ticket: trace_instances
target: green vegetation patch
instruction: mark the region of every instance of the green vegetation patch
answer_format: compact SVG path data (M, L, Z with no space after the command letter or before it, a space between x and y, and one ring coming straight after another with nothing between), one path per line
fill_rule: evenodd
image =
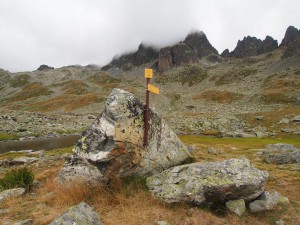
M34 175L32 171L25 167L20 168L14 169L13 169L7 172L1 180L0 178L0 190L2 190L14 188L25 188L27 191L30 190L33 184L34 179Z
M17 101L21 101L35 97L37 97L45 95L50 95L52 92L48 90L49 89L41 84L42 83L37 82L33 82L23 87L21 91L17 93L11 98L8 100Z
M167 72L161 74L156 77L156 82L164 84L174 82L178 82L182 84L183 85L187 84L190 87L196 85L200 83L205 79L206 79L208 75L207 70L196 64L189 64L191 65L186 65L175 71L171 71Z
M256 69L245 69L237 70L239 69L234 69L227 72L218 79L217 80L215 83L217 85L221 85L228 84L233 82L238 81L246 77L257 73L259 71Z
M11 80L10 81L10 85L15 88L22 87L28 84L29 84L30 75L26 74L22 74L17 76Z
M92 83L95 83L99 85L109 84L116 83L120 83L121 81L122 80L113 77L103 72L99 72L95 74L96 75L91 76L88 78L86 80Z
M11 140L18 140L19 138L19 136L18 135L10 134L4 134L0 133L0 141Z

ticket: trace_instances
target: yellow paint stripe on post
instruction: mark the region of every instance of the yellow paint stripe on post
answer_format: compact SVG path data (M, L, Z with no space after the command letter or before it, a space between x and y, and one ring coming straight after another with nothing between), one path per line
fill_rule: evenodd
M151 69L145 69L145 78L153 78L153 70Z
M159 94L159 88L156 87L150 84L148 84L148 91L153 92L151 93Z

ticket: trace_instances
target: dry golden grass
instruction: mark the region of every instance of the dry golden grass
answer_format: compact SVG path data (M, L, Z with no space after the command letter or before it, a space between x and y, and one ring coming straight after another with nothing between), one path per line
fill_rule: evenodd
M286 128L292 128L297 124L291 124L293 123L283 125L279 123L281 119L286 118L290 119L294 117L295 115L299 115L300 113L300 108L296 106L288 106L290 107L279 108L275 110L265 112L255 113L251 113L239 115L239 117L245 121L249 126L254 127L260 125L258 126L268 127L272 127L273 130L275 130L279 131L283 126ZM257 115L261 115L265 118L263 120L257 121L256 118ZM278 133L279 137L283 137L287 134L283 133Z
M193 96L192 99L195 100L200 100L202 99L206 101L212 101L220 103L230 103L234 101L242 98L244 96L241 94L236 93L232 92L224 91L220 91L208 90L210 91L202 92Z
M30 111L34 111L47 112L52 111L60 109L64 110L66 112L70 112L74 110L88 105L92 103L95 103L100 102L105 100L103 97L99 96L95 93L87 93L89 94L77 95L62 95L50 98L42 102L34 103L30 105L30 106L32 110Z
M282 219L288 224L296 224L300 219L300 180L299 171L293 165L282 166L267 164L262 161L257 159L255 155L259 148L264 148L266 144L272 143L283 142L294 144L300 147L299 138L281 140L271 139L211 138L195 136L181 136L180 138L187 144L193 144L196 149L194 156L197 161L217 161L235 157L245 156L251 160L255 167L268 171L270 175L266 188L268 190L276 190L289 198L291 202L288 206L278 206L275 210L265 213L254 215L247 212L241 218L225 211L223 216L216 215L213 210L209 210L207 206L195 207L189 204L168 204L154 198L151 195L145 188L143 180L139 178L138 183L130 182L125 183L116 179L110 186L104 187L79 182L75 182L68 185L60 186L54 181L63 163L62 161L58 161L55 165L49 168L46 164L37 168L33 168L40 185L34 188L36 195L28 194L16 199L12 199L0 204L0 208L8 208L12 210L0 218L0 224L6 220L12 223L23 219L32 218L35 224L41 225L47 224L66 210L74 205L84 201L91 205L100 216L104 223L108 225L120 224L129 225L139 225L137 224L153 225L156 221L163 220L168 221L169 224L188 225L221 225L225 224L238 225L248 224L255 225L274 224L276 220ZM208 154L207 147L214 147L219 151L218 155L214 155Z
M22 101L26 100L30 98L36 97L44 95L48 95L51 94L47 87L44 86L40 83L36 82L28 84L24 87L23 87L21 91L16 93L16 94L7 100L12 101Z
M299 104L299 100L296 98L300 96L300 85L299 78L294 76L290 76L284 75L287 77L275 77L271 76L265 81L264 86L263 100L267 103L294 103Z

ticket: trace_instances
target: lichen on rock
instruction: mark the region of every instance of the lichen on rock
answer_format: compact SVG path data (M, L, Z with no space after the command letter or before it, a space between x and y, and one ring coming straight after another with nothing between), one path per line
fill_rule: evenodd
M261 171L253 167L248 159L243 159L231 159L220 162L210 163L196 163L174 167L147 178L147 184L153 195L169 203L174 202L190 202L198 204L206 201L209 202L224 202L237 199L251 200L259 196L264 190L264 185L269 174L265 171Z

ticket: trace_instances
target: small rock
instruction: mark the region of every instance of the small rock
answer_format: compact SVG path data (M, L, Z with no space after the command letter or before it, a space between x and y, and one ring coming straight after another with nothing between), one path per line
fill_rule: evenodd
M101 221L99 217L96 212L93 211L92 207L90 207L87 203L83 202L79 204L74 206L67 210L64 214L52 221L49 225L53 225L78 224L87 224L100 225L104 225Z
M2 215L6 214L10 212L10 209L0 209L0 215Z
M159 225L168 225L168 222L166 221L157 221L156 224Z
M239 216L241 216L246 210L245 201L242 199L238 199L240 200L233 200L226 202L226 208L230 210L232 212Z
M288 198L275 191L269 192L266 191L258 198L259 199L254 201L249 204L249 208L252 213L255 213L267 211L274 209L275 206L279 204L288 204L289 202Z
M279 220L275 222L275 225L285 225L285 222L283 220Z
M258 115L260 116L256 116L255 118L258 122L259 121L264 119L264 116Z
M13 224L14 225L29 225L33 224L33 220L31 219L27 219Z
M284 118L280 120L279 123L280 124L289 124L290 121L288 120L290 119Z
M25 189L23 188L12 188L14 189L10 189L0 192L0 202L1 202L7 199L8 198L13 198L23 195L25 193Z
M300 115L296 115L298 116L294 116L291 121L294 122L300 122Z
M217 155L218 153L218 151L213 147L209 147L208 150L209 155L210 154Z

